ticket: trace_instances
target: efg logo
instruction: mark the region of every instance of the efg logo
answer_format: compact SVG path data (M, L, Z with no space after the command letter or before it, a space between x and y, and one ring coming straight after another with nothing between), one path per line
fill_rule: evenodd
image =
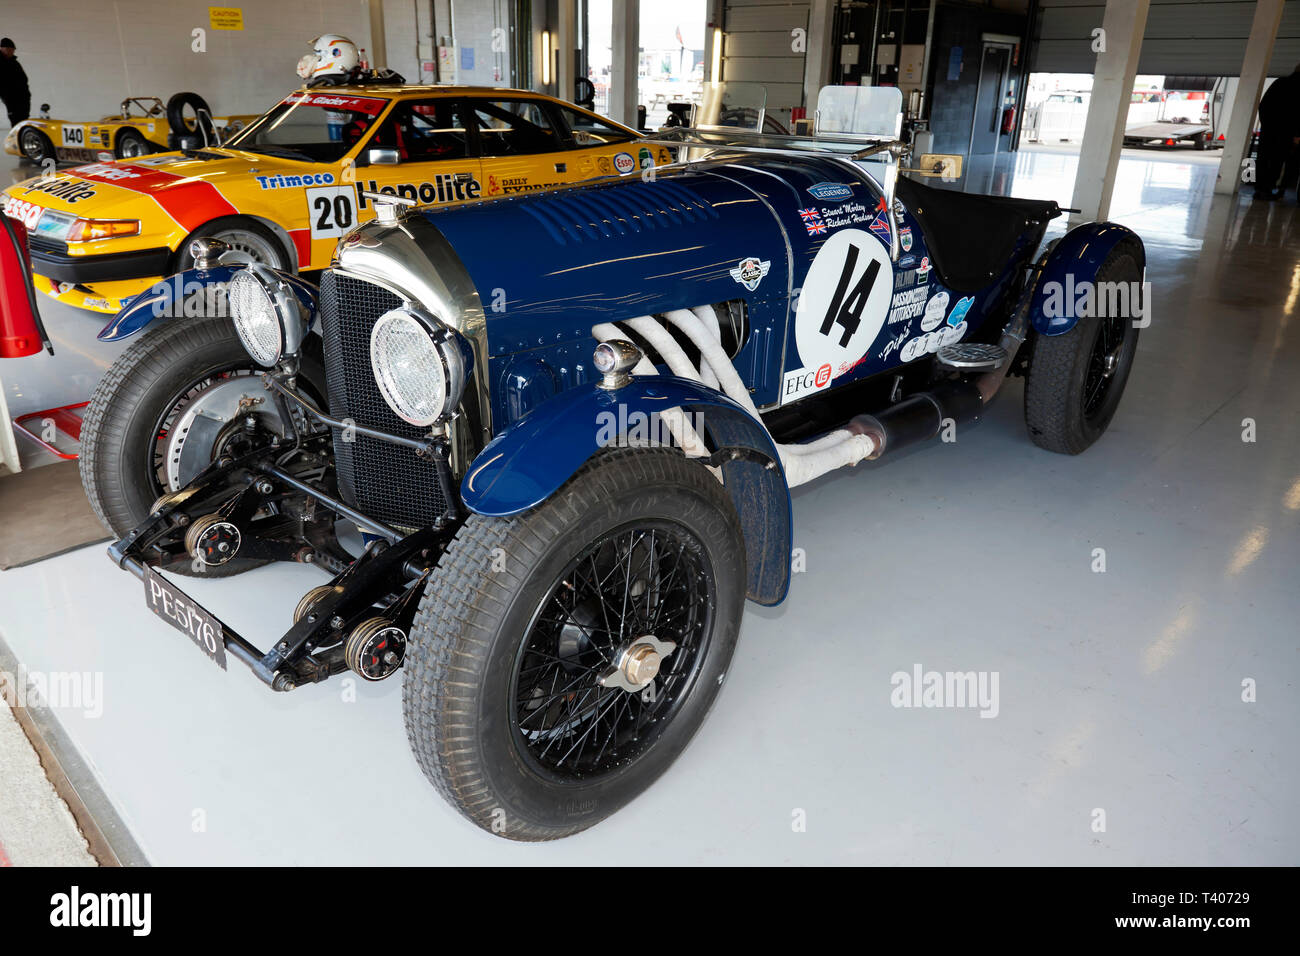
M853 194L852 189L844 184L824 182L808 187L807 191L816 198L822 201L839 203L851 198Z

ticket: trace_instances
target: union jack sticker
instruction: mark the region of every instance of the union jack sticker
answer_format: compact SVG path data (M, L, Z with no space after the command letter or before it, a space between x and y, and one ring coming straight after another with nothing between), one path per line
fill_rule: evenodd
M809 235L818 235L827 233L827 226L822 220L820 211L813 207L799 209L799 213Z

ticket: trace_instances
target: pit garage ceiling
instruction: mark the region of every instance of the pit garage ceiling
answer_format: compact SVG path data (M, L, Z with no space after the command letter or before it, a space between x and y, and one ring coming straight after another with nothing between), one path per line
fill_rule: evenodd
M1152 0L1137 72L1141 74L1235 75L1239 74L1255 8L1255 0ZM1105 7L1103 0L1040 0L1031 66L1034 72L1093 73L1096 55L1091 48L1092 30L1101 26ZM1300 1L1287 0L1268 72L1271 76L1288 75L1300 61Z

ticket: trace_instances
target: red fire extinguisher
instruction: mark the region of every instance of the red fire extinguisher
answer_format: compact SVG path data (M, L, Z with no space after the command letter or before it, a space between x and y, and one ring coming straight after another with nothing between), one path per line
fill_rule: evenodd
M1001 129L1001 134L1009 134L1013 131L1015 123L1015 105L1005 107L1002 114Z
M27 246L27 230L22 222L12 219L0 210L0 358L15 358L34 354L45 348L53 355L53 349L40 319L30 273L30 263Z

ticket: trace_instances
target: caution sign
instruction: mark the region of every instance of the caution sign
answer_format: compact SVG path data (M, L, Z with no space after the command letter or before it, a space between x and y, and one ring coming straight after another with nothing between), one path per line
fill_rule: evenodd
M242 8L236 7L209 7L210 27L215 30L243 30Z

